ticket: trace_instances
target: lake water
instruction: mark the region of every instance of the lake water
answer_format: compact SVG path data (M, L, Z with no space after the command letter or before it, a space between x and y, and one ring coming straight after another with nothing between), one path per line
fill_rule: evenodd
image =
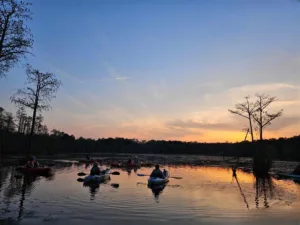
M0 168L0 224L61 224L65 225L78 224L152 224L247 224L300 224L300 185L291 181L257 179L251 174L237 171L237 179L232 177L232 171L228 169L215 167L164 167L170 171L171 176L182 176L183 179L171 179L163 190L150 190L147 185L147 177L140 177L135 173L149 174L153 168L144 168L129 171L118 169L112 171L119 171L121 175L111 175L111 180L96 187L86 187L81 183L77 181L79 171L88 173L89 169L83 165L59 163L52 167L54 173L53 177L22 178L17 180L14 176L16 173L14 168L10 167ZM118 188L111 186L112 183L120 184Z

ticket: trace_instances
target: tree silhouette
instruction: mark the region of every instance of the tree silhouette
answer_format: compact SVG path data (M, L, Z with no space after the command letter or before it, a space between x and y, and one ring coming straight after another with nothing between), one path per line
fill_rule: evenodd
M256 109L256 104L253 103L249 101L250 96L246 96L245 99L246 101L243 103L236 104L235 109L236 110L233 110L229 109L229 113L230 112L233 114L235 114L245 118L249 121L249 129L251 137L252 142L254 141L253 128L252 117L253 113Z
M5 121L4 128L5 130L10 132L14 132L15 130L15 124L13 114L9 112L6 112L4 116L4 123Z
M270 104L276 101L277 100L276 97L270 97L269 95L261 94L257 94L256 97L258 98L255 104L256 105L256 109L252 116L253 116L253 118L256 122L258 126L259 136L260 136L260 140L263 140L263 130L266 126L270 125L272 121L281 116L283 112L283 109L280 110L274 113L269 113L265 110L270 106Z
M33 110L32 123L31 121L30 137L28 151L28 156L30 153L32 136L34 135L36 118L37 111L50 110L50 101L57 96L53 95L55 94L61 85L61 83L56 77L53 73L42 73L38 70L33 68L27 63L26 75L27 73L27 85L24 89L19 89L11 98L12 102L21 107L27 107Z
M31 19L31 13L29 7L31 4L23 1L15 0L0 0L0 78L6 75L6 74L21 58L27 56L25 55L29 53L29 49L33 46L33 41L31 31L25 24L25 20L26 21Z
M18 123L17 128L18 126L17 131L20 133L24 133L25 131L24 127L25 129L26 115L25 109L24 107L20 107L17 111L16 114L16 118Z

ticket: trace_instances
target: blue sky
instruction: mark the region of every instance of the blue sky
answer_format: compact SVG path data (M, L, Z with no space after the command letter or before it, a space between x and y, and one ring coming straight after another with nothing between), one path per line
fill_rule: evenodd
M240 131L247 123L229 115L227 110L247 95L255 95L258 91L277 96L281 100L273 107L285 107L284 115L266 134L273 137L295 135L299 133L300 101L300 2L290 0L258 1L222 0L200 1L157 0L147 1L106 0L40 1L32 1L33 20L28 23L34 35L34 56L22 62L28 62L42 71L54 72L64 83L52 105L53 109L43 114L49 127L64 130L77 136L94 137L136 137L140 139L171 139L209 141L228 141L240 140L244 134ZM9 98L17 88L21 88L25 80L24 68L20 65L8 73L8 77L0 80L0 105L10 111L15 111L14 106L9 103Z

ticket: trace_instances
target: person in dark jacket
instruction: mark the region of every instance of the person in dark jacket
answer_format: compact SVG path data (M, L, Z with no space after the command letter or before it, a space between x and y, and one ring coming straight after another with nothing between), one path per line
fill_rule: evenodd
M30 159L25 166L25 167L30 168L35 168L39 167L39 164L35 157L36 156L31 156Z
M156 165L154 170L152 172L150 176L151 177L155 177L164 179L165 177L164 173L160 170L159 165Z
M93 175L91 176L96 175L100 175L101 173L101 171L99 167L97 162L94 162L92 169L91 167L90 175Z

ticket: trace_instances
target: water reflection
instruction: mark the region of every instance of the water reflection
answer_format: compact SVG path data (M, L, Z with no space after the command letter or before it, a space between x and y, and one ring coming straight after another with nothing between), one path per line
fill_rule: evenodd
M129 177L132 175L132 171L135 173L133 174L137 174L137 172L138 168L123 168L122 171L126 171Z
M55 173L51 172L47 174L38 175L34 175L26 173L23 173L15 167L12 166L0 167L0 197L4 198L1 202L5 207L3 212L10 213L14 212L18 215L14 219L20 220L23 218L25 209L24 205L27 198L34 192L36 184L43 179L46 181L53 181L55 178ZM70 164L66 165L57 165L56 169L58 172L65 171L68 166L70 169ZM16 206L18 210L10 210L10 208Z
M84 187L88 187L89 188L90 196L90 200L94 200L97 193L98 193L100 186L101 185L108 184L110 182L110 178L109 180L106 180L102 182L93 182L85 184L83 184Z
M245 195L239 182L236 172L236 168L232 168L232 178L235 179L238 186L240 192L242 196L248 210L249 210L249 205L248 203Z
M253 173L254 177L254 181L255 197L255 205L258 210L259 208L260 202L260 198L263 198L263 204L264 208L269 208L269 204L268 199L272 199L274 196L274 183L270 175L259 176ZM232 168L232 177L236 182L240 192L241 196L242 196L247 208L249 209L249 205L245 194L244 193L238 178L238 176L235 168Z
M164 189L165 189L166 185L167 184L163 184L159 185L148 185L148 188L151 189L152 192L155 199L155 200L159 200L159 195L162 194Z
M259 208L259 198L262 197L263 197L264 201L264 206L265 208L269 208L268 198L271 199L274 197L274 184L272 179L269 175L263 177L255 176L255 182L254 184L256 192L255 198L256 208Z
M210 220L216 220L216 224L220 224L227 218L230 224L242 224L245 218L250 221L254 218L265 218L266 211L270 217L278 216L278 212L282 212L282 206L286 207L286 201L294 203L299 201L298 197L300 193L291 181L282 181L272 180L276 184L277 198L271 202L272 194L275 191L272 182L265 177L255 177L240 170L233 172L231 168L211 167L170 167L171 175L184 177L181 179L171 179L167 185L148 186L147 177L133 175L134 172L145 174L150 174L153 168L140 168L139 172L135 169L131 169L131 175L129 179L127 170L119 168L114 170L120 171L120 176L110 176L112 181L85 186L81 183L77 183L78 172L89 172L84 170L84 165L79 166L75 165L54 165L55 176L47 178L37 177L14 179L15 172L13 168L1 170L1 176L2 191L0 191L0 220L10 218L21 220L25 224L30 224L30 220L35 221L42 221L51 214L54 219L46 223L50 225L59 224L79 224L85 221L96 224L100 220L109 224L118 224L123 221L134 224L170 224L175 221L179 223L190 220L192 224L203 224ZM256 206L262 208L269 207L269 210L254 210ZM286 209L281 216L288 218ZM289 209L298 210L293 204ZM113 189L118 187L117 182L121 188ZM254 220L252 224L258 224ZM74 222L74 218L79 221Z

